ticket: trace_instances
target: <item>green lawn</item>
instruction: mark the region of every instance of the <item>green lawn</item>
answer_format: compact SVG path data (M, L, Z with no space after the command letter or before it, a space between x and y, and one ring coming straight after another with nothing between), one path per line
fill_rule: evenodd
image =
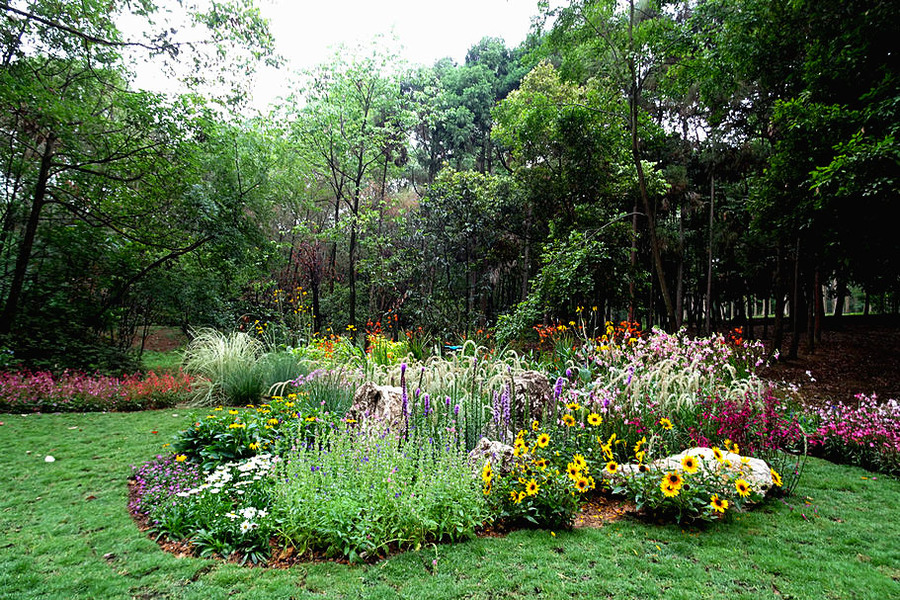
M520 531L503 538L491 538L406 553L374 565L307 564L286 570L269 570L167 555L135 528L126 509L126 485L130 466L151 457L186 422L182 409L128 414L0 415L0 442L7 453L0 465L0 599L137 598L141 599L392 598L706 598L721 600L773 598L879 600L900 597L900 488L898 480L812 459L796 496L785 504L776 500L732 522L696 529L623 521L597 529L565 532ZM45 463L47 453L57 461Z

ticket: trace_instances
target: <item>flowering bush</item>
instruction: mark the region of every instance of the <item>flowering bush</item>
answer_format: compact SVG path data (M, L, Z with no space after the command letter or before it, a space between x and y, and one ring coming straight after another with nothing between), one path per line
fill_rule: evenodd
M243 461L226 463L202 475L199 467L189 462L185 455L159 456L154 460L134 469L135 489L131 510L148 518L152 533L172 539L186 539L199 548L201 556L218 555L228 557L237 552L253 562L258 562L269 555L269 540L275 525L269 514L271 484L270 475L278 459L266 453Z
M900 403L892 399L882 403L876 397L860 394L856 396L857 406L849 406L842 403L820 408L814 414L819 420L814 447L815 451L832 460L853 464L890 474L900 474Z
M508 523L528 523L532 525L552 528L565 527L570 525L582 503L582 496L598 487L591 468L583 455L569 453L560 439L543 430L535 421L530 430L521 430L514 441L515 460L509 473L495 472L490 460L485 462L480 471L483 492L495 516Z
M0 412L81 412L104 411L129 411L171 407L186 397L191 385L191 378L184 373L170 374L159 374L151 372L144 376L137 374L120 377L96 376L66 371L57 376L47 372L22 372L0 372Z

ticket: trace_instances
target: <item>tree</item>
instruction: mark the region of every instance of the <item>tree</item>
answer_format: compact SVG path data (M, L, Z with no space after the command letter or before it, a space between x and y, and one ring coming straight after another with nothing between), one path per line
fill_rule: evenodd
M364 198L378 181L383 191L395 167L402 166L406 159L406 137L411 126L407 100L401 89L402 73L396 69L397 57L377 52L370 56L340 52L330 62L320 66L310 74L308 86L302 91L303 103L296 116L294 131L297 147L320 178L327 181L333 195L334 218L333 225L336 229L345 223L348 239L349 323L357 325L357 291L360 220L365 209ZM333 272L336 266L337 242L334 243L330 261ZM342 218L345 210L348 218Z

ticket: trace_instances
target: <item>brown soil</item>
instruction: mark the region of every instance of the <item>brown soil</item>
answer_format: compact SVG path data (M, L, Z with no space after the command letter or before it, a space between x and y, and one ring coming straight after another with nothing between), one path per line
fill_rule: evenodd
M801 398L810 405L821 405L839 401L852 403L856 394L876 394L882 401L891 398L900 399L900 321L887 317L845 317L841 328L836 328L833 323L826 320L820 341L815 343L814 352L810 353L805 335L801 337L797 359L786 359L791 338L787 335L780 352L781 358L763 372L763 376L774 381L799 385ZM761 334L761 327L757 326L756 333Z
M180 348L187 343L187 337L180 328L159 326L152 326L150 330L149 334L144 343L144 350L151 351L165 352ZM140 329L132 344L134 348L140 348L142 331Z

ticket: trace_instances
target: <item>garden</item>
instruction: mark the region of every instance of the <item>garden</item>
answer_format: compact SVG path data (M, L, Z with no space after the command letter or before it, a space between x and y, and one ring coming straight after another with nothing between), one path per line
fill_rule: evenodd
M588 310L576 324L538 327L537 343L525 352L491 345L486 336L446 349L411 334L396 342L371 328L359 346L352 334L311 337L302 347L273 346L262 325L247 332L198 331L183 353L179 370L120 378L48 373L7 373L0 384L4 420L0 433L13 458L2 467L14 490L0 511L10 541L2 549L4 597L184 597L236 593L243 598L282 593L353 595L367 589L389 596L517 596L543 589L549 598L584 591L678 597L677 588L705 583L711 596L888 597L898 588L898 553L890 541L900 468L900 409L895 401L866 397L815 409L804 406L789 389L759 377L765 349L733 332L704 339L608 322L596 329ZM799 567L808 560L825 561L838 579Z

